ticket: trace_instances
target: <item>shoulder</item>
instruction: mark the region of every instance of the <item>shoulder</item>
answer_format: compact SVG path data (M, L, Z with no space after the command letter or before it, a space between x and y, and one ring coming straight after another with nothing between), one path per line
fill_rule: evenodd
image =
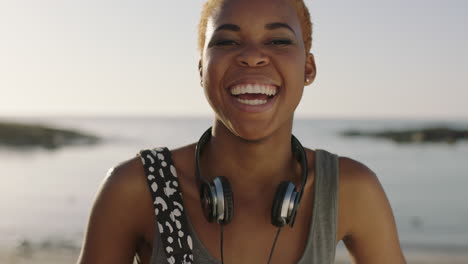
M361 191L364 189L371 189L380 188L380 184L376 175L371 169L362 163L356 160L352 159L348 157L340 157L339 160L340 184L344 187L343 190L352 192Z
M142 188L145 178L145 174L143 165L140 156L135 157L119 163L115 166L109 169L103 183L103 186L107 186L113 189L119 189L124 190L126 194L134 194L135 189L139 189Z
M383 203L382 199L385 195L384 192L376 175L369 167L358 161L348 157L339 157L339 186L338 190L339 198L339 202L338 237L340 240L350 236L354 232L356 232L356 226L362 225L362 218L369 214L368 201L373 200L377 197L381 200L377 203Z
M134 205L149 199L149 196L144 194L148 193L148 188L147 186L144 168L141 160L139 156L119 163L115 166L109 169L102 183L97 199L104 198L112 204L118 204L118 206L127 206L127 204L132 204Z
M153 211L149 190L147 186L143 167L139 157L136 157L120 163L109 170L102 183L94 202L91 212L80 258L79 263L128 263L132 260L136 246L142 241L148 241L148 230L154 217L151 215Z
M401 251L395 222L391 207L383 188L374 172L362 163L347 157L341 157L339 168L340 172L339 189L338 239L343 240L354 259L359 263L404 263L404 259Z
M344 215L347 215L347 222L352 230L352 226L361 222L360 218L371 214L374 208L370 208L371 200L377 207L389 202L387 202L384 191L375 173L368 167L362 163L353 159L346 157L339 157L339 187L340 207ZM359 212L359 215L355 214Z
M109 169L108 173L104 179L95 202L94 207L99 207L99 210L106 211L109 213L107 216L119 218L129 225L138 235L144 231L141 228L143 224L140 217L128 217L132 215L145 215L151 207L151 198L146 181L145 173L141 159L137 156L128 160L124 161Z

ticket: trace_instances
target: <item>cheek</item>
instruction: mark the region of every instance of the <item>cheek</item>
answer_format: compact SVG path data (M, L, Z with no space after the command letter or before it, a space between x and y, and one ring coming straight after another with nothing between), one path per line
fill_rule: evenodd
M295 56L293 56L293 60L292 62L294 65L296 69L296 72L301 75L304 75L305 71L305 67L306 57L304 53L300 52L299 54L295 54Z
M203 57L203 65L202 63L203 71L202 79L203 81L203 87L206 99L213 109L214 110L222 108L222 93L222 89L224 73L225 73L226 63L223 63L224 59L220 56L216 56L216 54L208 53Z
M305 70L305 55L297 53L293 55L289 54L289 56L278 56L276 61L276 65L281 69L282 74L285 79L286 85L294 87L298 86L302 87L304 86Z
M284 84L286 89L284 91L286 100L291 103L287 105L291 110L295 109L301 100L304 88L305 72L305 54L298 52L294 54L289 54L289 56L278 56L279 60L276 62L284 79Z
M222 56L217 56L217 54L215 53L207 53L203 60L204 61L203 66L203 80L205 84L205 87L209 87L214 85L218 86L223 77L223 74L225 70Z

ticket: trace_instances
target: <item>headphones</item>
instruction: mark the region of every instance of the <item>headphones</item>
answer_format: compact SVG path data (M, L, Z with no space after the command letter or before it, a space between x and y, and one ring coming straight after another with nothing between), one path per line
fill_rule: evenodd
M210 140L212 128L210 127L201 137L197 143L195 152L196 166L196 177L201 181L200 192L200 199L203 210L206 217L209 222L216 222L222 225L228 224L232 219L233 215L234 201L233 193L229 182L227 178L222 176L217 176L211 182L201 175L199 158L206 143ZM302 182L300 190L297 191L295 185L289 181L285 181L281 182L276 191L271 212L271 222L274 226L281 227L288 225L293 227L298 208L303 194L304 188L306 184L308 173L307 157L304 149L298 139L292 135L291 139L292 153L301 165L302 171Z

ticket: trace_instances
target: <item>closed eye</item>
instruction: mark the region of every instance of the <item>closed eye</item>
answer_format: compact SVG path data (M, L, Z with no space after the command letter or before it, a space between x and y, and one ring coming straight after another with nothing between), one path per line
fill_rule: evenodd
M277 40L272 40L267 43L269 45L283 46L290 45L293 43L291 40L287 39L275 39Z
M232 46L237 45L239 44L235 41L231 40L218 40L211 43L211 46Z

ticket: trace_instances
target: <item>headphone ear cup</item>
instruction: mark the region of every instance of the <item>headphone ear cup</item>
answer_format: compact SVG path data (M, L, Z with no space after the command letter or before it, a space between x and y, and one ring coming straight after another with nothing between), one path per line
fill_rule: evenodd
M223 191L224 197L224 218L219 223L224 225L230 223L232 219L233 215L234 205L234 201L233 192L230 184L228 180L228 179L223 176L218 176L222 184Z
M213 189L215 189L209 184L204 182L201 184L200 191L200 199L203 211L205 216L209 223L215 221L216 217L216 211L217 205L215 201L215 194Z
M283 181L277 188L273 202L271 213L271 221L273 225L278 227L282 227L287 224L287 219L286 217L282 217L281 214L284 205L284 198L289 186L291 183L287 181Z

